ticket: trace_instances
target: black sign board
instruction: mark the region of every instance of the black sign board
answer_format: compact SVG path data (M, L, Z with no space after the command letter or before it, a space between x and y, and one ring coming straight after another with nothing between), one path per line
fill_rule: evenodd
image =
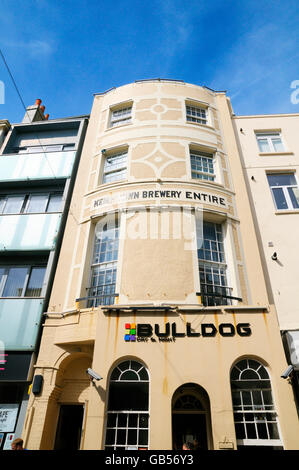
M0 358L0 382L7 381L28 381L28 377L30 365L31 364L32 352L4 352Z

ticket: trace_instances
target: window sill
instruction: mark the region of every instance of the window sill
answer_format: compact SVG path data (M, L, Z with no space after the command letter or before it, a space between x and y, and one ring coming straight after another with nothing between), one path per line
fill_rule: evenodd
M281 156L290 155L294 155L294 153L292 152L261 152L260 151L259 156Z
M112 182L100 183L99 186L100 189L109 188L111 185L112 187L120 183L124 183L128 181L128 180L124 178L124 179L117 180Z
M279 210L275 211L275 215L290 214L299 214L299 209L287 209L285 210Z
M104 131L107 132L113 130L114 130L125 127L132 125L133 125L133 122L131 122L117 126L109 127Z
M203 124L190 121L187 121L186 119L186 124L190 125L194 125L195 126L209 129L215 131L215 128L212 126L208 124Z

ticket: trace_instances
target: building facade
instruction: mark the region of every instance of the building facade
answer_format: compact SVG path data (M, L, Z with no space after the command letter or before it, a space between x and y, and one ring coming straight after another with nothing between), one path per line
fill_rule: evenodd
M276 307L288 364L293 366L290 377L297 400L297 406L299 411L299 332L298 307L293 295L297 292L299 274L298 259L296 248L299 218L299 197L298 176L299 166L298 162L299 152L297 133L299 122L299 113L289 115L253 116L239 116L233 118L246 180L256 227L267 283L269 296Z
M34 368L39 346L43 314L47 307L73 186L75 176L88 120L84 117L52 120L45 116L41 100L37 100L34 106L28 106L22 123L12 125L1 147L0 162L0 337L1 344L0 389L0 449L10 449L10 444L14 437L20 437L23 428Z
M282 345L275 307L267 289L251 208L232 119L232 110L226 94L179 81L149 80L133 83L95 96L72 199L72 214L68 217L45 322L39 355L35 369L35 378L42 377L43 387L30 396L23 436L29 449L181 449L184 441L191 441L196 448L215 450L252 448L298 449L298 422L292 388L281 376L287 365Z

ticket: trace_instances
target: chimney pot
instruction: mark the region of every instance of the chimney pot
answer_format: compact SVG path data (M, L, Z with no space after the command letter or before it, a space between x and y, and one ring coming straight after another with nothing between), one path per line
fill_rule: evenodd
M41 107L40 105L40 110L43 114L45 110L45 106L43 105Z
M49 118L49 114L46 114L45 116L45 120L48 120Z
M40 99L36 99L35 105L40 106L40 105L42 102L42 100Z

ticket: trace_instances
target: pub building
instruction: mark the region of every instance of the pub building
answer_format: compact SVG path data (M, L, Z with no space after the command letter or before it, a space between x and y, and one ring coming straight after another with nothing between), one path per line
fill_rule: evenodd
M23 434L26 447L32 449L182 450L183 441L191 442L196 449L298 449L298 419L292 388L288 380L281 377L287 367L275 308L268 291L232 120L233 111L226 93L182 82L158 79L139 81L95 95L74 189L48 308L33 382L35 393L30 394Z

